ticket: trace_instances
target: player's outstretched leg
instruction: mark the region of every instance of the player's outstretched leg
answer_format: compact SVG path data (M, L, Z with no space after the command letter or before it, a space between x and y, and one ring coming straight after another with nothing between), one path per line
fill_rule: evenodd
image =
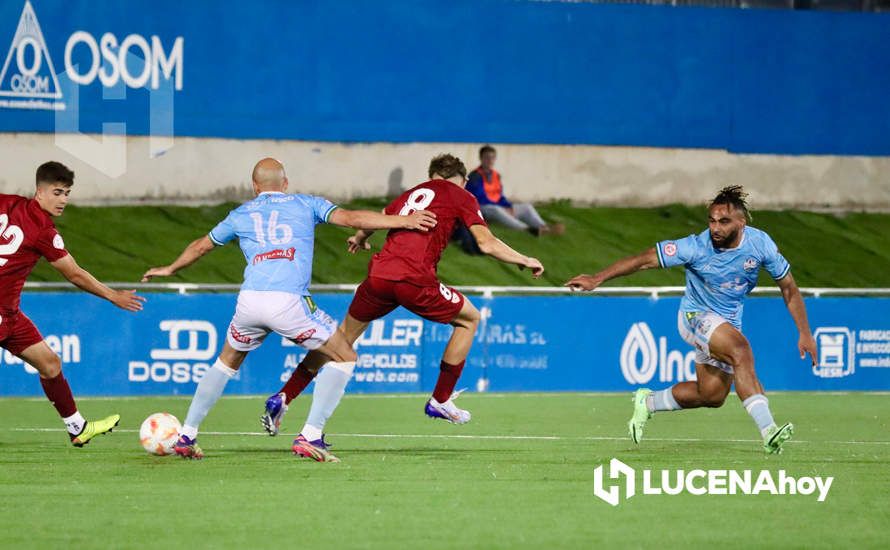
M455 327L444 352L440 367L440 373L432 396L426 404L424 410L426 415L432 418L442 419L455 424L465 424L471 420L471 415L469 411L458 408L452 400L458 395L454 390L462 371L476 332L480 318L479 312L469 300L465 298L462 308L455 319L450 323Z
M793 425L787 422L780 427L776 425L769 406L769 402L755 373L753 352L747 339L736 329L728 324L723 324L716 329L710 340L710 351L713 356L732 365L734 372L734 382L736 391L746 410L754 421L763 439L765 452L772 454L781 453L783 444L793 435Z
M61 369L61 362L58 356L42 340L18 352L17 356L33 366L39 373L41 385L47 397L56 409L66 426L72 444L76 447L81 447L85 445L98 435L111 432L120 420L120 416L116 414L100 420L92 421L85 420L78 410L69 385ZM40 336L34 327L36 338Z
M730 390L732 383L732 376L725 372L713 366L705 364L696 364L696 380L678 383L671 387L658 391L653 392L646 389L639 389L634 395L634 413L628 424L629 434L633 442L638 444L642 438L643 428L652 415L657 412L682 410L703 407L721 407Z

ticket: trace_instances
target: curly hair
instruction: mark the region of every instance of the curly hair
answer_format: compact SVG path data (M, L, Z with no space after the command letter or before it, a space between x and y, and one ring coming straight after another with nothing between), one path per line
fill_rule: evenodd
M722 205L727 205L743 212L747 220L751 221L751 215L749 211L747 201L748 193L746 193L741 185L730 185L721 189L717 195L711 202L709 206Z

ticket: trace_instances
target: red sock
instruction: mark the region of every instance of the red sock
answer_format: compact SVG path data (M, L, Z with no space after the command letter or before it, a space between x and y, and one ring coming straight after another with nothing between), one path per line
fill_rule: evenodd
M437 402L442 403L450 399L465 364L465 360L456 365L452 365L442 361L440 364L440 373L434 390L432 396Z
M317 373L313 374L303 369L298 366L285 384L278 393L285 393L286 397L286 404L288 404L302 392L315 377Z
M73 415L78 411L68 383L61 371L55 378L49 379L40 378L40 381L46 396L56 409L62 418L67 418Z

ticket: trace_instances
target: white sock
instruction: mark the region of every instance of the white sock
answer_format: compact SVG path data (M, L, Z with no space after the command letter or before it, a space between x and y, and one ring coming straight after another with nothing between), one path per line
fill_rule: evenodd
M672 394L672 388L668 388L666 389L654 392L648 395L646 403L647 403L647 407L650 412L667 411L680 410L682 408L675 399Z
M339 404L345 392L346 387L351 377L356 362L328 362L322 368L315 380L312 402L306 424L301 432L303 436L312 441L320 438L326 423Z
M238 372L226 366L218 358L213 366L208 369L196 388L196 392L190 405L182 433L193 439L197 436L197 430L201 423L222 394L229 379L233 377ZM195 432L191 436L190 432Z
M179 435L183 435L187 437L191 440L193 440L197 437L198 429L197 427L187 425L183 425Z
M756 424L763 438L770 429L776 426L769 408L768 398L761 394L754 394L743 401L743 405Z
M77 435L81 433L85 425L86 421L77 410L73 415L62 419L66 426L68 432L73 435Z

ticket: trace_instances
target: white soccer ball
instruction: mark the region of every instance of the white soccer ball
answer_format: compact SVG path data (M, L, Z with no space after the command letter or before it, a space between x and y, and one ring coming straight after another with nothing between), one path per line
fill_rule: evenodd
M144 420L140 429L140 442L145 450L150 454L161 455L166 455L173 454L173 447L178 438L181 425L178 419L174 416L168 413L154 413Z

